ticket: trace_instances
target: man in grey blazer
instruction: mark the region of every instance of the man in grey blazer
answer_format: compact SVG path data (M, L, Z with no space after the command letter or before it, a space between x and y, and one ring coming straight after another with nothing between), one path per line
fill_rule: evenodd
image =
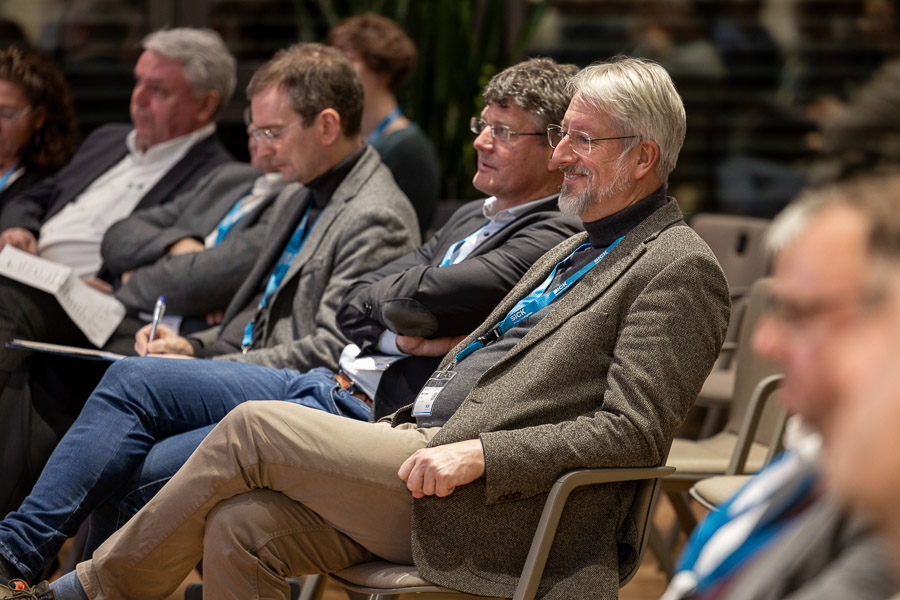
M287 368L307 369L322 365L336 366L338 353L346 343L335 322L335 310L348 285L364 274L408 253L419 242L415 212L374 150L361 141L362 88L351 62L338 50L317 44L301 44L280 52L255 73L247 89L252 111L250 131L259 144L257 152L270 160L288 184L271 218L265 244L247 278L232 299L219 326L183 338L162 325L149 349L155 353L216 359L192 362L181 378L171 376L172 358L132 358L115 363L105 375L118 386L131 386L146 376L174 381L195 393L183 403L161 401L149 409L158 417L156 435L130 437L119 473L132 473L155 440L178 433L196 414L215 415L227 410L231 389L212 394L191 374L261 365L283 374ZM0 523L0 576L15 569L33 578L86 516L85 508L98 503L101 491L71 484L95 467L63 461L49 461L35 487L19 508ZM88 405L64 439L82 448L105 447L135 424L94 417L108 399ZM143 354L148 345L146 329L139 332L138 353ZM94 460L90 451L80 457Z
M663 463L675 429L685 416L718 354L729 315L729 292L723 273L710 250L685 223L674 199L665 195L665 182L675 163L684 135L684 108L666 71L650 61L621 59L583 69L571 82L574 97L560 127L550 126L553 162L565 175L560 204L564 211L579 214L587 231L560 244L535 263L485 321L452 349L414 403L383 423L362 423L283 402L247 402L228 414L162 491L56 588L59 598L95 597L157 598L173 590L202 555L205 591L210 597L289 598L285 574L332 571L377 557L400 563L414 562L425 578L472 594L511 597L548 489L562 472L577 467L657 465ZM620 571L636 561L634 525L627 517L635 486L630 483L594 486L569 500L539 593L548 598L616 598Z

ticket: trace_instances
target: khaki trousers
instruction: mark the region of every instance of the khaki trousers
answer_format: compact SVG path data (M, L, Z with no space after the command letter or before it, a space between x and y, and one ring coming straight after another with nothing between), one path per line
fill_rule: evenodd
M78 565L78 577L90 598L166 598L202 557L204 562L204 597L220 599L287 599L290 594L283 578L290 575L330 572L378 557L401 563L411 563L410 532L411 494L396 474L404 460L427 443L439 429L390 428L340 417L286 402L246 402L227 415L159 494L94 553L92 560Z

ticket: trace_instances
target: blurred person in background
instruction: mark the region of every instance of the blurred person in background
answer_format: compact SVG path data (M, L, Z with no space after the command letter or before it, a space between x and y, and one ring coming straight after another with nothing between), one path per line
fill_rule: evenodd
M784 374L778 397L792 416L785 437L786 449L696 527L682 555L678 570L662 600L685 600L884 599L897 592L885 542L869 516L851 508L824 488L823 477L840 458L832 447L836 432L849 420L836 411L841 394L834 375L856 350L854 340L877 328L883 336L892 331L879 321L879 315L896 310L897 299L887 286L885 263L896 271L900 254L900 178L877 178L850 181L808 190L777 217L768 233L768 245L775 258L768 309L755 328L754 352L778 364ZM881 456L868 451L851 468L863 469ZM867 414L866 425L874 429L876 416ZM880 421L893 432L898 421ZM867 428L860 428L859 435L870 436Z
M829 442L825 447L825 479L833 491L873 519L878 527L887 534L893 557L895 578L900 564L900 456L897 451L896 431L900 418L900 371L897 367L900 359L900 177L892 177L868 188L871 194L878 194L880 203L885 209L877 243L873 234L871 258L869 300L862 311L858 326L839 339L830 358L836 391L828 424Z
M61 72L37 50L13 46L0 50L0 212L7 201L58 170L68 162L78 148L79 136L72 102L67 85Z
M345 19L328 34L326 42L344 52L353 63L364 89L364 102L362 122L362 137L377 150L399 186L413 204L423 236L432 225L438 197L439 168L434 149L420 128L403 114L397 98L398 90L414 71L417 53L414 43L398 25L386 17L369 13Z

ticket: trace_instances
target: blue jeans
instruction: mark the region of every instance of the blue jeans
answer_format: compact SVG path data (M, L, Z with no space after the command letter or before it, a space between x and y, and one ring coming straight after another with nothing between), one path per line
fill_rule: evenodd
M151 472L158 482L169 477L185 462L208 431L231 410L245 401L280 399L360 420L368 420L370 407L338 386L331 371L321 368L302 374L288 369L280 370L240 363L139 357L125 359L113 364L53 453L34 488L18 510L0 521L0 553L30 578L55 557L65 540L75 534L81 523L96 507L128 497L140 503L127 487L134 481L146 481ZM158 486L143 491L152 496Z

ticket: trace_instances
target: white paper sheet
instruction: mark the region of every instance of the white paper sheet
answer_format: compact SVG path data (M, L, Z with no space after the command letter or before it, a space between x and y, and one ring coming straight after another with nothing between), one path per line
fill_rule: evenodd
M71 268L25 252L11 246L6 246L0 253L0 274L53 295L72 320L94 345L101 347L105 344L124 318L126 311L124 305L113 297L91 287L74 274Z

